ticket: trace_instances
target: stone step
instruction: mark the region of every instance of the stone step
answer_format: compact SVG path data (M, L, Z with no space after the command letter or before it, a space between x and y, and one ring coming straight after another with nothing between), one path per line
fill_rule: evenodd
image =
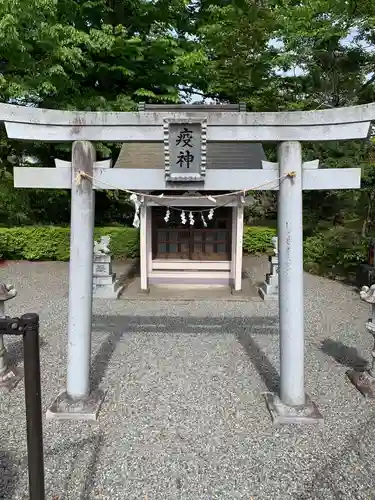
M114 272L112 275L106 276L100 276L102 275L97 276L93 276L93 283L94 283L98 286L112 285L115 282L116 276Z

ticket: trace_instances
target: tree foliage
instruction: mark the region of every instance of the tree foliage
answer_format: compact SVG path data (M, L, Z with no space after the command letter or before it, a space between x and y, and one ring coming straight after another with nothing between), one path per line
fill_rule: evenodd
M195 67L195 85L199 85L204 95L220 100L231 101L246 100L249 110L255 111L286 110L313 110L360 104L375 101L374 47L375 37L375 5L371 2L362 2L323 0L304 2L293 0L236 0L229 2L222 0L203 0L195 14L197 32L200 42L196 50L204 53L205 63ZM361 167L363 171L363 187L362 191L304 192L305 225L306 234L335 225L344 224L357 225L365 235L372 229L374 186L373 172L375 163L374 144L368 140L303 145L305 160L319 159L326 167ZM255 193L256 202L248 211L248 220L276 216L276 195L269 193ZM274 156L274 151L268 149L267 153Z
M185 81L184 74L177 69L190 50L192 43L184 34L189 23L187 8L183 0L163 0L156 2L145 0L27 0L3 0L0 4L0 101L56 109L105 110L126 111L134 109L139 101L158 102L179 102L179 85ZM18 209L0 212L0 224L13 224L15 213L19 222L64 223L68 221L69 204L66 193L51 191L42 197L29 191L22 195L12 192L10 180L0 186L2 200L13 200L9 207L15 202ZM57 157L69 159L69 148L65 145L52 145L9 142L2 133L0 147L1 169L8 180L13 166L22 163L24 156L36 157L41 165L53 167L53 159ZM125 212L128 205L126 198L113 192L107 197L99 193L98 200L100 218L107 222L109 213L115 212L114 219L122 223L129 218L118 212ZM98 144L98 158L116 155L117 144ZM9 157L13 157L13 163L9 162Z
M151 2L144 0L28 0L2 0L0 7L0 35L1 75L0 98L4 101L14 100L19 103L34 104L49 108L92 110L130 110L141 98L158 102L176 102L178 98L178 86L181 81L181 75L174 71L174 66L182 53L188 50L189 43L176 37L173 31L177 25L183 25L182 19L185 7L183 2Z
M1 0L0 5L0 101L50 108L90 110L133 110L138 102L169 103L210 98L216 102L246 102L249 111L326 109L375 101L375 4L369 0L311 0L307 2L291 0L29 0ZM333 143L305 144L304 159L318 159L329 168L360 166L363 171L363 186L360 191L304 192L305 229L308 236L343 224L365 236L375 230L372 224L375 207L375 144L370 141L350 141ZM22 163L27 155L33 155L43 165L51 165L54 157L69 158L68 148L63 145L27 144L8 140L2 129L0 135L0 224L8 225L24 223L67 224L69 220L69 195L60 191L41 192L12 189L12 165ZM97 223L126 223L130 220L128 199L117 193L98 193ZM275 194L255 193L256 202L247 215L248 221L275 216ZM114 155L118 144L98 145L99 156ZM276 149L272 145L266 148L270 161Z

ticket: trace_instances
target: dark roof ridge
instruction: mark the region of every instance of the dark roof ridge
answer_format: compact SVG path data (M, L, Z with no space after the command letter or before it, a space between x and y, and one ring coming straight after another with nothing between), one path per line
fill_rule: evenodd
M148 104L143 102L138 104L138 112L153 111L160 111L171 112L176 111L209 112L221 112L225 111L230 112L246 112L246 103L242 102L235 104Z

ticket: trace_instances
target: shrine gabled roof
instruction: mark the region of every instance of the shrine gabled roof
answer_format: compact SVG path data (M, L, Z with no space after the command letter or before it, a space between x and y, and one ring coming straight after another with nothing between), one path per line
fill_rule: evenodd
M207 169L262 169L262 160L266 160L265 154L261 144L253 143L207 142ZM124 143L114 167L116 168L151 169L163 169L165 165L164 154L164 144L161 142L144 143Z
M262 145L257 143L231 142L207 142L207 169L262 169L262 160L266 160ZM144 142L140 143L124 143L117 161L114 166L116 168L122 168L163 169L165 165L164 152L164 142ZM187 112L191 111L196 115L200 113L207 115L211 113L220 111L224 113L242 112L246 111L246 106L244 103L232 104L204 105L200 104L190 105L186 104L168 105L152 105L141 103L139 105L139 112L155 111L169 113L179 112L183 111Z

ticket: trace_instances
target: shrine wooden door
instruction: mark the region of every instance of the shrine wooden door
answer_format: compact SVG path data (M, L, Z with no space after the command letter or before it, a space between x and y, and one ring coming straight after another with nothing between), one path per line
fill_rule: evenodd
M206 211L204 215L207 225L205 228L197 208L192 208L195 220L194 226L190 226L188 215L190 208L185 209L187 220L185 226L181 221L181 212L172 209L169 221L165 223L164 219L166 211L163 207L152 207L153 259L178 259L195 260L199 261L204 260L219 260L226 261L231 259L232 220L231 213L231 208L224 207L216 209L212 221L208 220Z

